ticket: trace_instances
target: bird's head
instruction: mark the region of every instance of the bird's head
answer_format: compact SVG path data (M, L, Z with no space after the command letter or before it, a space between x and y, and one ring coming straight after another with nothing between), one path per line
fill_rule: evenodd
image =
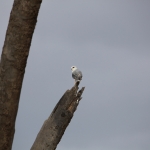
M76 66L72 66L71 69L73 71L77 69L77 67Z

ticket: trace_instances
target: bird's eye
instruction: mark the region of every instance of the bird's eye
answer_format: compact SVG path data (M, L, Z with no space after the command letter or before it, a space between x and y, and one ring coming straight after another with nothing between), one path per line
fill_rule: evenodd
M74 68L73 66L72 68Z

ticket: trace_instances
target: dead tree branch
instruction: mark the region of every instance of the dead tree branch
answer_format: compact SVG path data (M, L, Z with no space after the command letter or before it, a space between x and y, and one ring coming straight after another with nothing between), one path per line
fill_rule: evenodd
M12 9L7 30L4 44L0 62L0 150L11 150L14 135L15 129L15 122L18 109L19 100L20 96L23 79L25 71L26 63L28 56L31 43L32 37L35 27L39 10L42 0L14 0L13 8Z
M84 90L84 87L82 87L82 89L78 91L78 83L77 83L69 90L67 90L57 104L49 117L44 123L40 131L37 136L35 141L31 149L32 150L55 150L64 133L67 126L68 126L79 103L79 102L82 98L81 96Z

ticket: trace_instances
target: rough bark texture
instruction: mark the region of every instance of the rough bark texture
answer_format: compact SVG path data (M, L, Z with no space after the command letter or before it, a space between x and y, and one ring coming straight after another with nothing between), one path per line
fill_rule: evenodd
M18 106L21 89L28 55L32 37L35 27L39 10L42 0L14 0L13 8L12 9L9 22L2 53L1 57L0 68L0 150L11 150L12 144L13 139L15 130L14 126L15 126L16 115L18 110Z
M69 90L67 90L57 104L49 117L44 123L40 131L37 136L37 137L31 149L32 150L55 150L60 140L64 133L66 128L69 124L78 105L80 100L81 100L81 96L84 90L84 86L79 92L78 89L78 83L76 83L74 87L73 87Z

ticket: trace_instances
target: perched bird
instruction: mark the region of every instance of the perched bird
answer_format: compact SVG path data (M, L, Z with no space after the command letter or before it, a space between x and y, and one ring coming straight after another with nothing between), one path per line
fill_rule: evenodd
M76 66L72 66L71 68L72 72L72 78L75 79L75 84L77 81L81 81L82 79L82 73L79 69L78 70Z

